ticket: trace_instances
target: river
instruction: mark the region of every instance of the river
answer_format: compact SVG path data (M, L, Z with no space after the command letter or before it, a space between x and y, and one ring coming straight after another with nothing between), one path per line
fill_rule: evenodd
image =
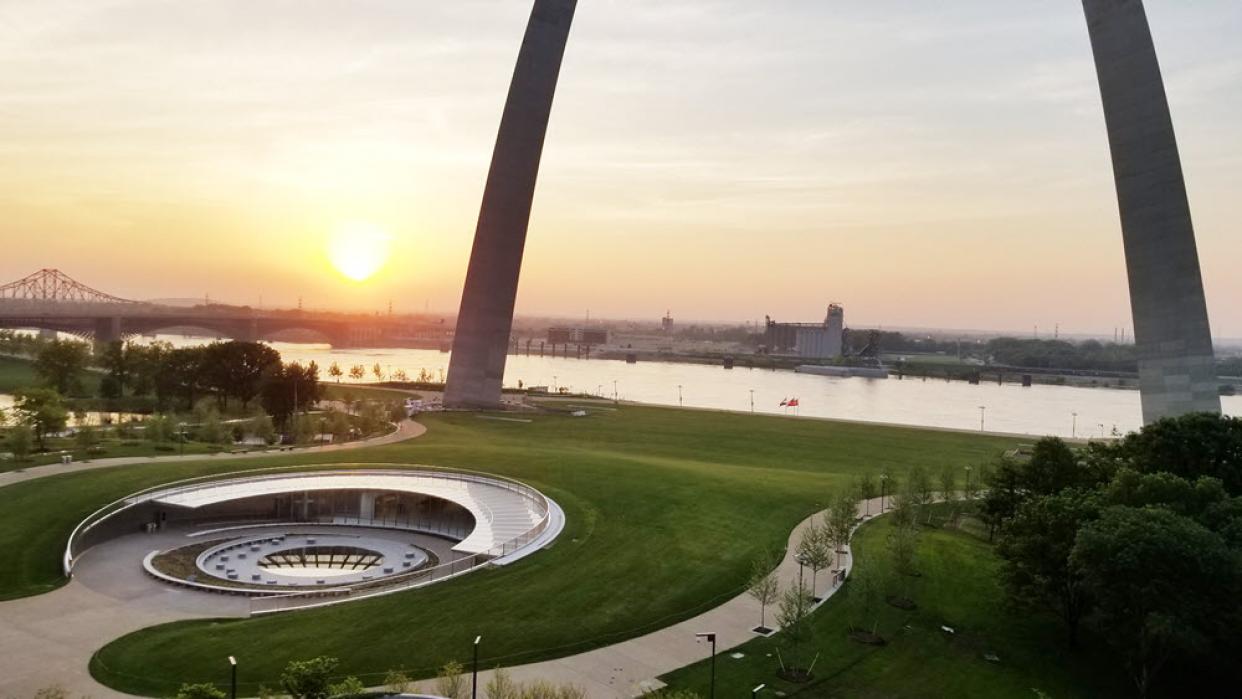
M1122 434L1142 426L1138 391L1037 385L1025 388L1015 384L978 384L919 378L895 379L834 378L782 371L657 362L626 363L618 360L509 356L505 386L545 386L614 397L637 403L751 412L762 413L972 430L983 430L1036 436L1095 437ZM317 362L321 369L321 378L328 382L327 369L335 361L346 373L353 364L367 367L367 380L375 380L370 368L378 362L386 376L401 368L412 380L424 369L438 378L448 369L449 354L431 350L405 349L338 349L316 344L272 343L286 361ZM1222 398L1226 414L1242 416L1242 395ZM159 336L175 345L201 344L205 340L178 336ZM793 410L781 407L782 400L796 398L800 406ZM0 396L0 408L8 403Z

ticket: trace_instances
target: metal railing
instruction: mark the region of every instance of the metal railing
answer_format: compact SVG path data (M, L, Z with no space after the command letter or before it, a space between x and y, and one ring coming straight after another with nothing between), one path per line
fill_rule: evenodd
M288 478L292 475L303 475L310 477L328 475L423 475L437 478L485 484L519 493L533 500L543 512L541 520L534 528L546 528L546 522L550 515L551 507L546 497L537 490L521 482L501 476L463 470L450 470L432 466L418 465L370 463L364 464L340 463L327 465L317 469L312 465L273 467L209 475L175 481L144 489L115 500L97 509L75 526L70 535L62 559L62 569L65 577L71 577L74 564L82 551L80 547L85 535L111 517L131 507L151 499L157 494L161 496L187 492L206 483L229 482L243 483ZM355 465L367 468L340 468ZM383 470L382 466L397 467ZM252 475L263 472L268 475Z

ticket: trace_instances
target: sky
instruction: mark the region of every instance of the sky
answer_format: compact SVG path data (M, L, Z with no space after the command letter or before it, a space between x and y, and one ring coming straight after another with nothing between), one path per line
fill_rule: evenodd
M679 320L819 320L830 301L845 304L847 324L988 329L1110 334L1130 321L1116 200L1089 43L1080 2L967 0L581 0L560 79L527 241L517 312L528 314L659 319L667 309ZM211 0L0 0L0 283L53 266L90 285L129 298L203 297L253 305L328 308L455 312L500 114L531 4L528 0ZM1214 334L1241 338L1237 173L1242 162L1242 7L1236 0L1147 0L1186 171ZM358 282L330 264L343 239L388 260L372 277Z

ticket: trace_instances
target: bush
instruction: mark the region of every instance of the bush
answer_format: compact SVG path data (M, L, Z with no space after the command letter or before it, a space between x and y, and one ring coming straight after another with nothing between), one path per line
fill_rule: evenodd
M330 695L329 679L340 663L338 659L322 656L308 660L290 662L281 677L281 684L287 694L294 699L327 699Z
M328 694L334 698L351 698L360 696L366 692L366 686L356 677L350 676L339 682L331 685L328 687Z
M225 692L219 689L215 685L208 683L190 684L182 684L175 696L175 699L225 699L227 695Z

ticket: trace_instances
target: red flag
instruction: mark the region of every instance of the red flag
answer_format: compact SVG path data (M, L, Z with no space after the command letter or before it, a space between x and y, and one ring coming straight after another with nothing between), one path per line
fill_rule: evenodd
M798 407L799 405L799 400L796 398L793 399L788 401L787 406L790 407Z

